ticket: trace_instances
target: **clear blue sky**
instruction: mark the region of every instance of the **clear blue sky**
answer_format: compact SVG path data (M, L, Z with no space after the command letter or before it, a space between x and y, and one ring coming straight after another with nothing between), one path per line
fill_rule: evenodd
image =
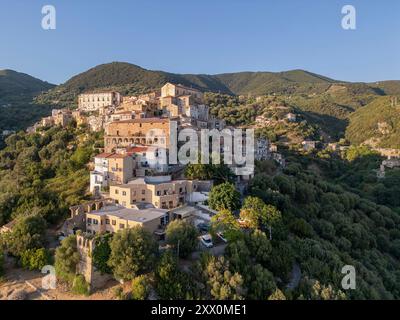
M243 71L280 71L300 68L338 79L352 81L373 81L389 79L400 79L400 18L400 0L202 0L114 0L110 1L74 0L0 0L0 69L8 68L27 73L53 83L62 83L72 76L98 64L116 61L130 62L146 68L181 73L217 73ZM57 10L57 30L44 31L41 27L41 7L47 4L53 4ZM343 30L341 26L341 7L347 4L355 5L357 12L357 30Z

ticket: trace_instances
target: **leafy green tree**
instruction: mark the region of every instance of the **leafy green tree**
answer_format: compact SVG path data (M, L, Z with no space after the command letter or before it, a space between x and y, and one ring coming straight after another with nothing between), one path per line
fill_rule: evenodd
M270 241L265 233L259 230L255 230L254 232L249 235L246 239L246 244L252 256L255 260L257 262L264 266L268 265L268 262L273 259L272 254L272 246Z
M245 199L240 212L240 218L245 221L250 228L256 229L260 228L261 224L265 223L266 217L268 213L268 207L261 199L257 197L250 196L245 198Z
M158 252L158 244L150 233L141 227L134 227L129 229L125 229L116 233L113 237L110 243L111 253L108 264L112 269L115 277L118 279L131 280L138 275L151 269L155 261L156 256Z
M93 264L100 272L109 274L113 272L108 264L108 262L111 253L110 242L112 238L112 234L105 233L107 234L100 234L96 235L94 241L95 245L92 254Z
M77 249L76 236L71 234L70 236L62 240L61 245L56 249L55 258L55 267L57 276L66 281L72 282L75 276L76 272L77 265L80 259L79 253Z
M39 249L29 249L23 252L21 256L21 263L23 267L28 269L31 270L41 270L44 266L48 264L49 260L49 254L44 247Z
M211 218L211 224L210 233L215 237L218 232L222 232L225 238L229 241L234 241L241 238L242 234L239 223L233 214L228 210L222 210Z
M15 256L21 256L26 250L39 248L43 247L44 241L44 236L46 225L46 221L42 217L35 215L26 216L18 218L18 219L11 232L6 233L3 240L7 250L9 252Z
M213 187L210 192L209 199L208 201L211 208L218 211L225 209L232 211L237 210L240 206L240 193L238 192L233 184L226 182Z
M192 290L191 279L183 272L179 270L176 259L170 251L167 251L163 253L157 267L155 273L156 289L158 296L162 299L174 300L191 298Z
M259 300L264 299L270 295L276 287L275 281L272 273L268 270L264 268L259 264L250 267L250 272L246 276L246 281L245 281L247 289L246 298L254 300Z
M243 280L242 276L238 273L231 273L229 266L229 262L223 257L215 258L217 257L212 257L209 262L204 272L209 292L212 298L219 300L239 300L243 299L244 291L243 284Z
M167 226L166 233L166 242L172 246L177 249L179 245L179 256L183 258L187 257L191 253L197 248L198 244L198 233L196 228L192 224L187 222L183 220L174 220Z
M131 287L132 291L131 292L131 299L136 300L145 300L148 298L150 291L151 286L150 285L148 277L144 275L142 275L135 277L132 281Z

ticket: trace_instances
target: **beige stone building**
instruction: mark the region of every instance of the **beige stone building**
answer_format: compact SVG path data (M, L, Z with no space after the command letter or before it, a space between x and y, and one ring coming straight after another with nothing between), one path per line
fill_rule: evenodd
M105 152L112 152L115 148L128 147L134 144L149 145L156 145L167 148L169 147L170 137L170 118L145 118L141 119L135 119L111 122L106 125L105 136Z
M134 177L135 169L135 161L133 157L129 154L105 153L97 155L94 159L94 163L95 167L93 171L90 172L90 191L95 194L98 194L102 188L109 186L111 184L123 184L127 182Z
M88 93L79 95L78 100L78 109L86 111L98 111L101 107L114 106L118 106L121 102L121 95L117 92L103 92L101 93Z
M170 176L149 176L147 177L135 179L126 184L110 186L110 198L122 206L129 208L135 207L139 203L150 203L157 208L172 209L184 205L191 193L197 190L198 181L194 180L172 180Z
M180 96L191 96L199 100L203 100L203 93L200 91L196 89L187 87L179 84L178 85L170 83L166 83L161 89L161 98L171 96L175 97Z
M164 209L152 208L137 209L127 208L117 205L110 205L104 207L99 210L96 210L86 213L86 232L93 234L109 232L107 233L115 233L121 230L131 228L137 226L142 227L148 231L153 233L160 229L161 231L169 222L170 217L169 215L169 211Z

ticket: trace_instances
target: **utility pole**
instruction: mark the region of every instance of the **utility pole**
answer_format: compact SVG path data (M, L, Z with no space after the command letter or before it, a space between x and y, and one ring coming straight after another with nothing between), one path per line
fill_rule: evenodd
M177 249L177 260L179 260L179 254L180 244L180 240L178 240Z

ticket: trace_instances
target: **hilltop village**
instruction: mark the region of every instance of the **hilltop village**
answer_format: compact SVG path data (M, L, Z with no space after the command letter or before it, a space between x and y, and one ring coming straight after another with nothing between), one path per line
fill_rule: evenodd
M399 206L396 181L400 166L398 150L351 145L343 139L337 142L310 121L306 114L290 103L290 97L264 96L230 96L167 82L158 90L136 95L123 94L112 88L93 90L74 95L75 102L61 109L56 109L24 132L9 133L0 161L4 175L2 182L0 243L3 251L6 280L0 298L72 299L85 297L89 299L295 299L336 299L373 296L371 285L364 282L361 292L343 292L337 277L347 258L338 253L339 248L355 259L364 251L378 246L387 262L397 266L392 257L398 255L397 242L399 220L396 211ZM191 144L191 138L179 139L181 132L192 133L202 141L204 132L208 133L208 155L198 148L194 158L214 157L214 145L220 152L220 163L196 164L173 161L176 150ZM251 170L236 161L226 163L225 155L240 145L243 156L248 153L247 129L254 129L254 164L250 163ZM41 289L42 269L55 271L58 280L55 289ZM390 231L375 237L371 231L384 226ZM388 298L392 293L381 286L381 295ZM387 134L388 126L380 124L381 134ZM232 135L238 128L243 129L241 137ZM374 265L365 263L374 273L378 272ZM393 278L385 280L391 288ZM221 133L215 140L212 132Z
M31 132L40 132L40 128L55 126L67 127L74 120L77 126L86 125L93 132L104 131L104 146L94 158L90 165L90 191L92 198L90 202L78 203L70 208L70 217L63 224L59 231L62 238L72 235L77 235L76 239L81 259L76 273L82 274L92 289L101 287L109 279L109 275L103 275L94 267L90 258L94 245L94 236L98 234L111 233L138 226L148 231L159 241L165 240L166 228L170 222L177 219L186 221L200 229L209 228L210 220L217 212L208 205L209 193L213 185L214 180L189 180L184 175L185 165L159 161L161 157L169 154L172 121L176 122L179 130L191 128L196 131L203 129L231 130L235 129L226 125L224 120L211 116L201 91L181 85L166 83L159 92L153 92L136 96L123 96L117 92L97 92L80 94L78 98L78 110L54 109L51 116L47 116L26 131ZM275 159L278 164L284 165L283 156L277 152L277 145L271 145L267 138L256 138L254 156L256 160ZM239 175L234 178L238 189L242 191L246 183L254 175ZM203 250L213 247L210 234L201 236L199 243ZM1 228L3 233L12 231L13 221ZM224 152L224 140L220 140L221 152ZM234 171L236 165L228 165L229 170ZM221 233L222 244L226 242Z

